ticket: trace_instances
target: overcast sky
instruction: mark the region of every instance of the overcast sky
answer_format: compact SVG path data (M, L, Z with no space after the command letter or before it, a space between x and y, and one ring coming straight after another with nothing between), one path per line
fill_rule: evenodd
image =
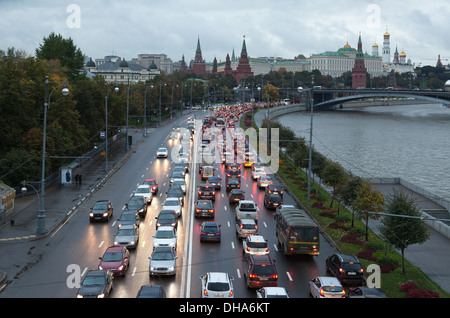
M364 51L371 53L373 43L378 43L381 55L384 34L387 28L391 35L391 49L392 57L397 45L400 52L404 50L414 64L435 65L439 53L443 59L450 59L450 0L413 0L409 1L387 0L372 1L362 0L317 0L313 1L295 0L108 0L0 0L0 49L5 50L10 47L24 50L30 55L34 55L36 49L45 37L54 32L66 38L70 37L85 55L94 59L114 54L129 59L144 53L164 53L175 62L184 55L187 62L194 58L198 38L200 38L203 57L209 63L216 57L218 61L225 60L227 53L231 54L234 47L236 55L240 54L244 34L246 40L248 55L252 57L273 56L289 58L303 53L307 58L312 54L327 51L336 51L348 41L351 46L357 47L358 36L361 31Z

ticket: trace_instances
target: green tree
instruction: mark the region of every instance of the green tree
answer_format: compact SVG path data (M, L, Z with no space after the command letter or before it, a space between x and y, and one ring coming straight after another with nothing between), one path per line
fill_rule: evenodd
M380 232L384 238L396 248L401 250L402 260L402 273L405 274L404 255L404 251L409 245L416 244L423 244L429 237L429 233L424 222L421 218L420 210L415 203L413 198L402 192L394 189L394 192L387 197L386 211L389 215L384 217L382 221L381 220Z
M47 37L44 37L43 41L36 50L35 54L38 59L47 60L59 60L65 69L65 73L70 81L74 81L80 77L80 73L83 68L85 57L81 50L74 44L71 38L66 39L61 36L63 35L52 33Z
M384 207L384 198L381 192L375 189L372 184L368 180L364 180L360 186L358 187L356 199L353 202L352 207L355 211L359 217L364 217L366 222L366 241L368 241L368 221L369 217L375 219L377 219L379 216L375 214L369 214L369 212L379 212L383 211Z
M332 199L330 204L330 208L333 205L338 189L343 187L347 183L348 179L348 175L344 169L339 163L335 162L329 162L325 167L323 171L322 176L324 184L333 188L332 195Z

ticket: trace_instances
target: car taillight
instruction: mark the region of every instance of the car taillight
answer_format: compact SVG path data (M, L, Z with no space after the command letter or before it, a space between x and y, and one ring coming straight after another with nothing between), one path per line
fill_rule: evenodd
M269 248L267 246L265 249L266 252L269 252Z
M345 271L341 268L339 268L339 272L341 272L341 273Z
M201 235L206 235L206 232L201 232Z
M250 247L248 245L246 250L249 252L250 251Z
M278 275L276 274L274 274L270 276L270 278L275 279L279 278L278 277Z
M213 213L215 211L213 210L209 210L210 213Z
M342 293L342 298L346 297L345 296L345 291L343 288Z
M198 194L201 195L202 193L202 191L199 191Z
M324 292L323 288L321 288L319 293L320 295L320 296L324 297L325 295L324 296Z
M233 295L233 290L230 290L229 295L229 297L232 297Z
M249 278L256 278L259 277L255 274L249 274Z
M208 293L206 289L204 289L204 296L208 296Z

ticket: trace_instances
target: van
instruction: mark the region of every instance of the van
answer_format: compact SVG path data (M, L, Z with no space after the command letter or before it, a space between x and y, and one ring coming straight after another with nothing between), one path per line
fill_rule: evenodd
M205 180L209 178L210 177L214 176L214 167L212 166L203 166L202 169L202 179Z
M274 261L269 255L254 255L250 254L245 258L246 262L244 270L244 275L246 279L246 283L249 288L276 287L278 282L278 277L276 267Z

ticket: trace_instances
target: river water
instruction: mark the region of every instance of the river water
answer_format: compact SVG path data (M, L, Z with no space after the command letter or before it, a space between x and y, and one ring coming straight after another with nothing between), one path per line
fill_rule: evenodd
M314 113L313 120L313 147L328 158L339 163L347 170L363 178L399 177L441 197L450 198L450 108L443 108L438 104L416 104L412 105L364 107L349 108L341 110ZM297 136L304 137L309 144L310 112L299 112L279 117L276 120L293 130Z

